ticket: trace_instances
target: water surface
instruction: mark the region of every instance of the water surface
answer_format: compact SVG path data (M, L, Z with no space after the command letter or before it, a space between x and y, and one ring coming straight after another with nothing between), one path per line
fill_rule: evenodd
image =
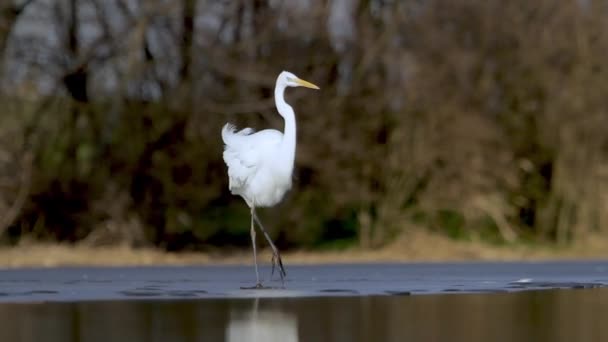
M602 288L608 286L608 261L587 261L582 262L444 263L387 264L312 265L302 266L287 265L287 278L284 284L279 281L269 279L270 271L269 267L262 267L260 273L269 289L263 290L245 290L241 288L254 285L255 275L252 266L199 266L177 267L115 267L30 269L0 270L0 303L42 301L62 302L153 299L157 300L178 299L280 297L285 298L300 297L339 296L410 295L452 293L486 293L526 291L542 289L563 289Z
M270 268L261 269L268 290L245 290L241 287L253 285L254 273L250 266L64 268L0 270L0 341L331 341L608 341L608 263L604 261L585 262L373 264L288 266L286 284L269 279Z
M580 289L569 290L526 291L510 293L425 295L421 296L365 296L262 298L177 300L147 300L0 304L0 341L284 341L566 341L608 341L608 289Z

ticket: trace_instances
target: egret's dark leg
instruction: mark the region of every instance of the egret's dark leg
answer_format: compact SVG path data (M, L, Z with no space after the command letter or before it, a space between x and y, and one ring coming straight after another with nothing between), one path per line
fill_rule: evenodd
M252 207L251 210L251 228L250 232L251 236L253 251L254 262L256 277L256 288L261 288L262 286L260 282L258 268L257 262L256 241L256 234L255 230L254 221L255 214L254 207Z
M280 254L278 250L272 241L270 237L257 216L255 209L252 209L252 214L253 218L260 228L273 251L271 277L273 273L274 275L275 266L278 268L279 274L282 282L284 282L284 277L286 276L286 272L284 268Z

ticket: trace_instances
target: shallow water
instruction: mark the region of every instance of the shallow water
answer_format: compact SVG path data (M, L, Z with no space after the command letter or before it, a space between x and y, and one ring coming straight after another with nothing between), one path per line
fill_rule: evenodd
M311 297L171 300L70 302L5 304L0 305L0 341L284 341L558 341L608 341L608 289L580 289L570 290L527 291L510 293L406 296Z
M0 271L0 341L338 341L608 341L608 261L586 261L582 262L500 263L439 263L288 266L288 277L283 285L280 281L265 279L266 290L241 289L253 285L254 269L249 266L149 267L20 269ZM261 272L267 279L271 269L264 267Z
M288 276L283 286L280 281L265 280L264 284L270 288L262 290L245 290L241 288L253 286L255 277L252 266L151 267L21 269L0 271L0 303L43 301L63 302L112 300L234 298L274 297L289 298L299 297L340 296L409 295L453 293L488 293L525 291L543 289L565 289L602 288L608 286L608 261L588 262L512 263L441 263L393 264L329 265L287 266ZM260 274L269 278L270 268L263 267Z

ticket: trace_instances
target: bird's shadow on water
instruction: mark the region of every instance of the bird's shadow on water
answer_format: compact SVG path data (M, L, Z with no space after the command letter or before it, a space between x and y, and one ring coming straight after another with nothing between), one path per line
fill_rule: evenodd
M250 286L241 286L240 289L243 290L285 290L287 289L285 285L283 284L280 286L273 286L258 284Z
M147 286L138 287L131 290L126 290L118 292L124 296L133 297L172 297L189 298L193 298L208 294L209 292L205 290L197 289L192 290L188 289L164 289L165 285L145 285Z
M241 286L240 289L243 290L258 290L262 291L267 290L283 290L287 289L285 287L269 286L261 286L256 285L252 286Z
M349 289L337 289L331 288L329 289L322 289L318 291L321 293L325 293L344 294L355 294L353 295L359 294L359 292L355 290Z
M208 294L208 291L199 289L191 290L187 290L165 289L160 286L145 286L132 289L120 291L118 293L123 296L130 297L144 298L151 297L170 297L191 298L195 298L204 295Z
M50 296L59 294L59 291L49 290L27 290L29 291L11 292L0 292L0 297L19 297L40 296Z

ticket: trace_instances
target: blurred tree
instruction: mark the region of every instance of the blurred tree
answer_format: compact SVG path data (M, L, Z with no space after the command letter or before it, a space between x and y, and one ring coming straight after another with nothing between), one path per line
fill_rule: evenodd
M607 6L603 1L551 0L513 2L464 0L390 1L368 0L288 1L266 0L246 1L27 0L0 5L0 49L3 54L2 99L8 106L0 130L0 174L6 181L1 186L0 210L11 212L0 224L15 241L24 235L70 241L148 243L173 249L221 244L248 244L246 212L227 191L219 132L223 123L230 120L247 126L282 128L271 97L276 75L285 68L323 85L317 98L303 100L296 90L287 95L299 115L299 139L294 190L281 210L266 217L280 245L307 247L354 243L374 247L412 227L430 228L456 237L511 241L527 237L565 241L594 232L606 233L606 139L601 129L608 119L605 113L603 61L608 45L605 35ZM29 176L11 184L21 169Z

